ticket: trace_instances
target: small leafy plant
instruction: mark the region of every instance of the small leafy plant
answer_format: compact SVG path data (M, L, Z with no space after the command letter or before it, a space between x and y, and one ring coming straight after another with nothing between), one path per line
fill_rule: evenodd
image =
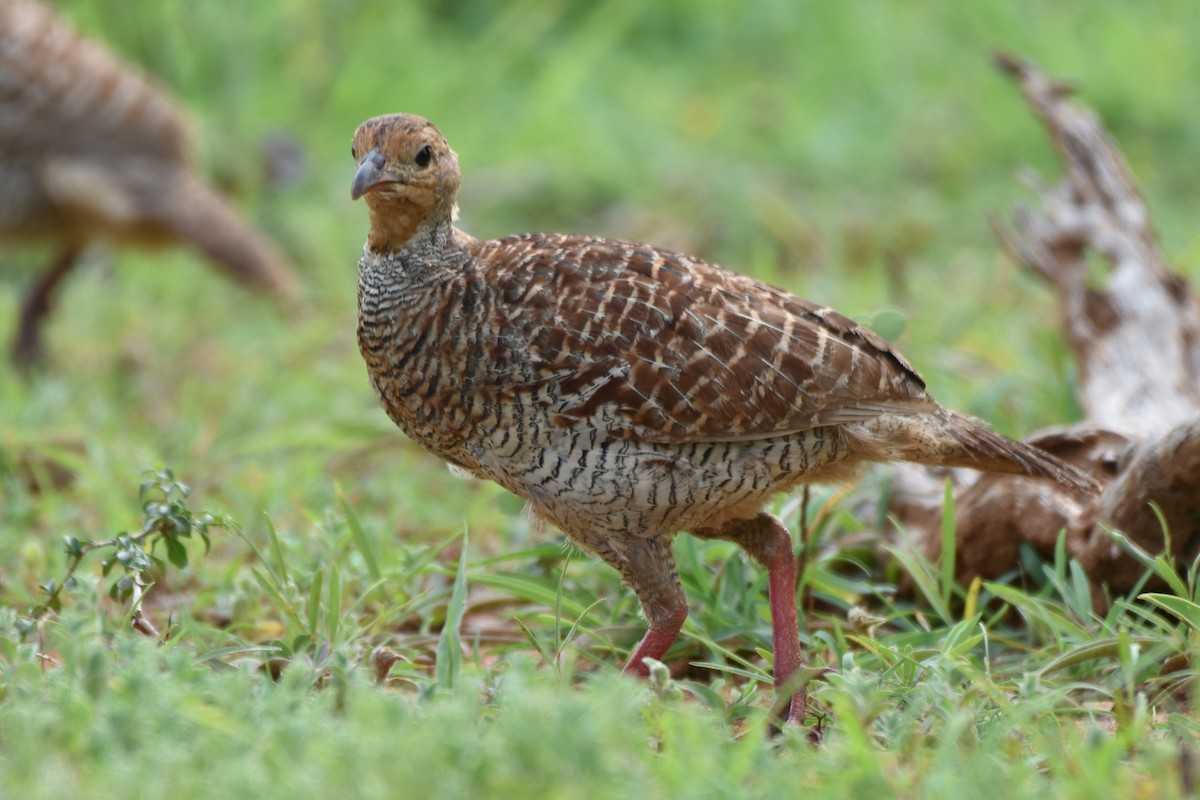
M228 517L205 511L194 512L188 507L189 487L176 479L172 469L147 470L139 487L143 518L141 528L133 532L123 532L109 539L91 540L71 535L63 536L68 559L66 572L61 580L50 579L38 586L46 595L46 600L30 609L29 616L18 621L18 629L23 633L31 632L48 612L62 610L63 590L76 586L75 574L89 554L99 551L109 552L102 562L103 575L107 577L120 567L120 577L112 583L109 592L110 599L130 606L130 619L135 628L150 635L158 634L140 612L140 604L146 592L153 584L153 570L166 573L168 563L180 569L187 566L189 556L184 540L197 536L204 544L206 555L212 547L208 531L213 528L236 528L236 523ZM165 552L166 562L158 554L160 546Z

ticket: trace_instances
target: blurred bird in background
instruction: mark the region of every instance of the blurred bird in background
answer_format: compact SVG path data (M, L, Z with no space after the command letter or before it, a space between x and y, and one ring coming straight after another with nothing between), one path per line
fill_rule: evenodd
M41 326L61 282L91 242L103 240L147 246L186 243L202 252L222 273L248 287L268 293L289 308L297 299L297 281L291 266L272 244L247 224L198 176L189 156L190 139L185 118L175 103L143 74L96 43L86 39L42 3L31 0L0 0L0 243L25 242L49 244L55 253L22 300L11 356L24 369L42 356Z

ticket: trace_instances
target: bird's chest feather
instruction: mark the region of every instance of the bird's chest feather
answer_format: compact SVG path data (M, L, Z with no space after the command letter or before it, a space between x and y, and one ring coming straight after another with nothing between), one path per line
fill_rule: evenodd
M451 285L414 285L405 281L402 273L378 274L364 269L360 276L358 342L373 386L386 413L411 438L436 455L461 466L471 467L466 446L476 415L465 388L463 366L468 362L471 345L461 318L461 289Z

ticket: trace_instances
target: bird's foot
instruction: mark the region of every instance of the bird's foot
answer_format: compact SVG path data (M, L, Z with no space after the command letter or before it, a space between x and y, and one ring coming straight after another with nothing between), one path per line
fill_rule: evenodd
M799 728L807 727L807 737L811 744L819 744L823 733L824 715L817 713L814 724L808 726L810 711L808 701L808 685L814 681L824 680L829 674L837 673L833 668L801 668L794 673L777 688L776 699L771 711L770 719L779 721L772 723L772 733L779 734L786 727L795 726Z

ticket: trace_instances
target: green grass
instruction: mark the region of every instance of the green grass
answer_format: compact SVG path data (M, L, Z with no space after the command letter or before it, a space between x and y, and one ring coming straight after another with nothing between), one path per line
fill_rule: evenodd
M1167 593L1093 614L1077 565L1028 557L1022 574L974 588L948 584L949 571L897 546L888 559L854 499L814 489L808 510L803 633L812 662L839 670L812 692L824 714L825 745L813 751L793 732L767 740L769 622L762 575L724 543L679 539L676 550L694 611L671 662L705 664L666 684L640 685L614 674L642 630L635 600L610 571L529 525L518 501L493 485L458 480L400 436L377 407L354 343L355 265L366 227L365 209L349 201L349 136L364 117L404 109L434 118L458 152L464 169L463 225L478 236L550 228L644 239L697 252L889 329L943 401L1015 435L1076 416L1068 356L1055 335L1053 297L999 255L985 216L1025 197L1012 173L1023 162L1055 176L1053 152L1013 88L987 65L993 47L1021 52L1082 83L1084 98L1106 119L1141 180L1171 260L1194 279L1200 256L1193 211L1200 204L1199 51L1189 45L1190 3L793 3L646 2L276 3L62 0L65 13L162 78L192 110L201 163L299 263L309 311L290 321L219 279L189 252L95 252L72 281L49 328L50 368L28 384L0 363L0 794L7 797L206 796L682 796L1185 796L1198 734L1190 709L1198 611L1193 568ZM144 525L137 489L145 469L163 465L192 487L189 508L230 515L241 531L212 529L212 552L187 539L188 565L157 572L144 609L170 636L162 647L123 628L129 604L110 601L99 552L86 560L42 634L50 662L37 659L37 632L19 633L18 619L47 598L38 585L66 574L65 536L101 541ZM280 132L300 145L308 164L292 184L264 184L260 142ZM43 253L5 250L0 282L0 332L11 330L18 294ZM789 528L801 528L795 503L782 508ZM394 658L386 682L375 683L376 665ZM56 486L44 479L53 467L70 477Z

